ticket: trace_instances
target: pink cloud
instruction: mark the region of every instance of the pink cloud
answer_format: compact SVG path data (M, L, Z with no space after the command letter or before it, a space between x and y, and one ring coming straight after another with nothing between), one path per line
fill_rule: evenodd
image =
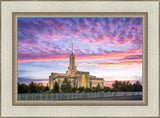
M34 21L34 24L38 25L42 24L40 22L36 21Z
M135 55L143 54L140 52L117 52L105 53L89 54L82 55L82 53L80 50L77 50L76 52L77 53L76 58L77 62L79 60L101 60L99 59L105 60L109 59L110 61L110 59L115 57L115 58L119 57L120 60L126 60L122 57L126 56ZM61 59L59 60L64 60L68 59L69 55L68 53L67 55L65 54L61 55L57 54L58 55L53 54L55 55L51 55L48 53L47 55L43 55L46 53L42 52L42 56L39 55L39 53L36 57L36 52L34 55L33 53L29 55L31 56L27 58L29 62L30 61L33 60L37 61L35 60L40 61L38 60L44 61L53 60L57 59L55 60ZM26 60L27 62L25 55L24 56L23 52L19 52L18 57L19 55L19 62L23 62L23 60ZM62 49L57 46L55 49L59 50L57 51L62 51ZM44 51L48 50L49 51L53 48L49 47L44 50ZM40 46L40 49L43 48L43 44L41 48ZM69 51L68 49L65 51ZM117 59L113 59L111 60L115 60ZM77 52L78 51L79 51L81 52Z
M52 21L50 20L46 20L46 22L48 25L52 23Z

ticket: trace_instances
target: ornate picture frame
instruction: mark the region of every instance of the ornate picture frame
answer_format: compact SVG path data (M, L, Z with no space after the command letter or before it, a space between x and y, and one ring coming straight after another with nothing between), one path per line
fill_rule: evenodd
M44 1L16 1L2 0L1 3L1 117L67 117L121 117L145 117L158 118L159 116L159 61L159 1ZM143 18L143 101L18 101L17 98L17 18L20 17L74 17L139 17Z

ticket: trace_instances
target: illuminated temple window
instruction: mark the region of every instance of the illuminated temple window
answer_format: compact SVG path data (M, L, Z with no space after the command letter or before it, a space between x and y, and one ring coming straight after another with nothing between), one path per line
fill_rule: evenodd
M85 75L82 75L82 86L85 87Z

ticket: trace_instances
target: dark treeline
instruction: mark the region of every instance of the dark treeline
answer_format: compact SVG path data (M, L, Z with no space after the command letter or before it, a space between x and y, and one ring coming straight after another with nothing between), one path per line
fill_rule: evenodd
M128 81L115 81L112 85L111 89L110 87L104 87L104 91L109 92L109 91L112 92L125 92L125 91L129 92L142 91L142 86L139 81L137 81L133 84L132 84Z
M47 86L43 86L43 84L41 83L37 84L37 83L32 82L28 85L24 84L19 84L18 82L18 93L40 93L44 92L59 93L64 92L62 93L67 93L84 92L125 92L125 91L127 92L142 91L142 85L138 82L140 81L137 81L133 84L132 84L128 81L115 81L112 85L112 87L107 87L101 88L99 84L95 87L91 88L78 87L80 88L73 87L71 86L71 82L66 78L65 78L60 88L59 84L56 81L53 88L55 89L49 90L48 84Z
M18 83L18 93L37 93L48 92L49 90L48 84L47 86L43 86L43 84L41 83L37 84L37 83L32 82L30 83L29 84L29 85L23 83L21 84Z

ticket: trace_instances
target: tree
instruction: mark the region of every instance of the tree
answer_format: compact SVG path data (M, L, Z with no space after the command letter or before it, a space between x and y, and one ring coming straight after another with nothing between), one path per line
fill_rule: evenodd
M92 91L91 88L87 88L83 91L87 92L91 92Z
M117 92L118 91L132 91L132 84L128 81L116 81L112 84L113 90L113 91Z
M101 90L99 83L98 84L96 88L96 92L100 92Z
M65 93L70 93L72 88L71 86L71 82L69 81L68 80L66 77L62 83L61 87L61 91Z
M96 87L94 87L90 90L92 90L92 92L96 92Z
M41 83L37 83L39 84L32 82L30 83L28 84L30 85L23 84L25 83L19 84L18 82L18 93L35 93L48 92L49 90L48 84L47 86L45 86Z
M18 82L18 93L28 93L28 86L25 84L24 83L20 84Z
M113 90L109 87L104 87L104 92L112 92Z
M71 92L72 91L74 94L77 90L77 89L76 87L72 88Z
M90 89L92 86L92 84L90 80Z
M49 88L48 83L46 87L44 87L44 92L48 92L49 90Z
M37 88L37 84L33 82L32 81L29 85L29 92L32 93L37 93L38 92Z
M112 85L113 88L115 92L119 91L119 82L116 80Z
M130 82L128 81L119 81L119 91L131 91L132 90L132 86Z
M58 93L59 93L59 83L58 85L57 80L54 85L53 92Z
M142 86L139 81L135 81L137 82L133 84L133 91L142 91Z
M79 87L78 90L80 92L84 92L85 87L84 89L84 87Z
M142 86L139 81L135 81L137 82L132 85L129 81L115 81L112 85L113 89L111 89L115 92L120 91L142 91Z
M38 83L40 84L35 84L37 89L37 91L38 93L43 92L45 92L44 88L45 90L45 85L44 87L42 83Z

